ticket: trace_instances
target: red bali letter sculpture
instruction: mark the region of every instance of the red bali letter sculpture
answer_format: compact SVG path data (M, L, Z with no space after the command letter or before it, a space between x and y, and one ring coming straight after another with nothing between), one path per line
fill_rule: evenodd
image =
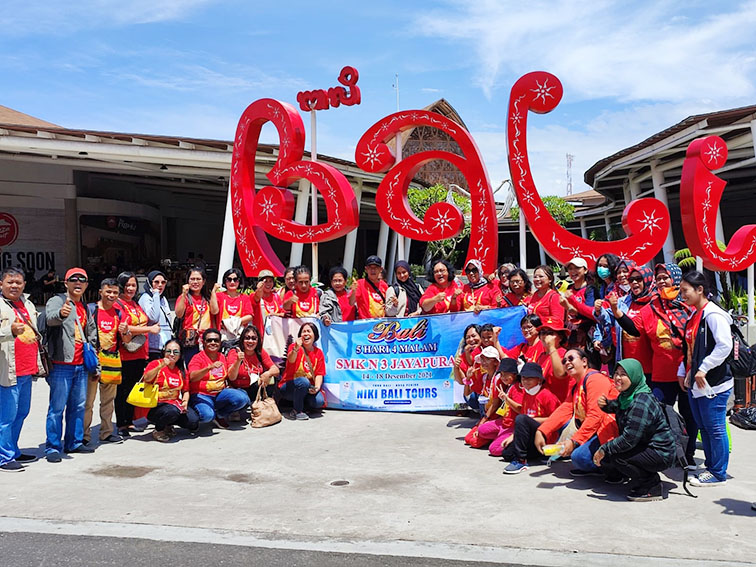
M717 213L726 182L713 174L712 170L718 169L724 166L727 160L728 151L725 143L719 136L710 136L690 142L682 170L680 193L680 205L682 222L685 238L692 253L702 258L705 267L712 270L731 271L739 271L745 269L756 261L756 225L746 225L737 230L724 251L720 250L716 240L716 225Z
M481 261L484 271L491 273L497 266L498 235L495 205L487 174L478 149L470 134L456 123L437 113L417 110L395 113L384 118L372 126L361 138L356 148L355 159L360 168L369 172L382 172L390 170L379 185L376 196L376 205L379 215L392 229L409 238L425 241L443 240L457 235L464 227L464 218L458 207L444 201L430 206L421 221L410 209L407 193L409 183L423 165L434 160L445 160L456 166L463 174L468 184L471 197L472 212L470 244L466 261L477 259ZM395 157L386 142L393 136L417 126L428 126L440 129L454 139L461 149L463 156L444 151L424 151L402 159L395 167Z
M645 198L631 202L624 211L622 219L623 228L629 237L618 241L604 242L591 241L573 234L562 227L553 219L545 207L535 186L529 166L526 135L528 111L547 113L554 109L561 99L563 91L560 81L552 74L545 72L533 72L525 75L516 82L511 91L508 116L508 133L509 167L521 212L525 217L533 234L548 254L562 264L574 257L591 258L595 260L603 254L612 253L640 264L644 264L651 260L662 247L669 230L670 220L668 211L660 200Z
M331 240L346 234L358 226L358 207L352 188L341 172L329 165L319 162L303 161L305 132L301 117L293 106L271 99L260 99L247 107L239 120L234 145L231 173L231 192L233 219L239 254L246 275L255 276L263 269L269 269L279 276L283 274L284 267L271 248L265 232L284 241L307 243ZM293 222L294 197L286 187L299 179L308 179L324 197L329 222L312 226ZM279 131L280 141L278 160L267 176L275 186L265 186L255 195L255 160L261 127L270 120Z

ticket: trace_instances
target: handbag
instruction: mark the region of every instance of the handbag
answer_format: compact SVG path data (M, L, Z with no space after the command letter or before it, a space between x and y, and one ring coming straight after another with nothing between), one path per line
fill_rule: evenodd
M135 384L127 398L127 402L134 406L142 408L153 408L157 406L158 402L158 397L159 387L153 383L146 383L141 380Z
M76 319L76 325L78 328L82 342L83 360L83 368L89 373L93 373L97 371L99 360L94 347L87 341L77 314Z
M251 407L251 427L256 428L261 428L278 423L283 419L275 401L272 397L268 396L265 385L258 383L258 390L254 401Z
M147 339L147 335L143 334L137 335L132 335L130 341L122 343L124 347L128 352L132 353L136 352L141 349L144 345Z
M52 365L52 360L43 337L27 317L21 311L17 310L9 300L5 299L6 302L21 319L22 321L34 331L37 343L40 362L41 364L41 372L38 367L38 372L34 374L34 376L44 378L49 376Z
M119 352L117 351L112 352L104 351L100 351L98 354L98 359L101 371L100 374L100 382L106 384L120 384L122 380L122 364Z

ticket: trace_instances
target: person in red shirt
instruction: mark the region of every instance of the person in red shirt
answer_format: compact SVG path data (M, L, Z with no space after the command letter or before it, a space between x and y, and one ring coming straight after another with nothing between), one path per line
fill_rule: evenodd
M541 358L544 352L543 343L540 341L538 328L542 325L541 319L536 315L530 314L523 317L520 322L521 332L526 341L504 351L506 356L516 359L521 362L538 362Z
M242 331L253 319L252 303L249 296L240 292L244 287L244 276L239 268L231 268L224 273L222 280L225 291L218 291L216 295L218 307L218 313L215 317L215 327L220 330L224 341L236 341Z
M482 423L488 418L487 413L488 403L491 396L491 389L500 361L500 355L498 350L493 346L486 346L481 349L481 353L476 356L474 364L467 374L467 379L464 383L464 398L469 407L474 410L478 411Z
M293 408L290 418L297 420L306 420L310 417L304 410L306 406L316 410L325 406L325 399L322 387L326 371L324 354L315 344L319 337L319 331L313 323L305 323L300 328L297 339L289 346L284 374L279 384L282 397L293 402Z
M524 270L518 268L509 272L508 279L508 283L509 291L500 296L500 307L511 307L523 305L528 305L532 296L532 282Z
M585 348L590 327L595 324L594 310L593 308L597 294L597 290L593 285L593 278L588 269L588 265L585 259L577 257L570 260L566 266L567 271L573 283L562 293L561 304L567 311L567 326L570 333L569 338L569 345Z
M220 330L210 328L204 332L202 338L203 350L193 357L188 367L190 399L190 403L199 416L200 423L208 423L212 421L215 426L224 429L228 427L226 419L231 413L241 411L251 403L246 391L227 387L228 371L228 364L225 356L220 352L221 342Z
M551 268L545 265L541 265L535 268L533 278L533 283L535 291L528 304L528 313L532 313L538 315L542 320L547 317L555 317L563 321L565 320L566 312L560 301L561 297L559 292L554 287L555 281L555 277Z
M317 292L311 285L311 273L308 267L303 265L296 268L295 273L295 286L294 290L288 291L284 297L283 308L291 317L299 318L308 317L316 317L319 312L319 296Z
M138 285L136 275L131 272L123 272L116 277L121 290L116 306L121 310L123 317L119 327L123 339L120 343L119 350L122 363L122 379L117 389L115 400L115 409L118 432L122 437L128 437L131 431L143 431L142 427L135 427L133 423L136 408L127 402L128 395L142 376L149 354L149 345L148 334L160 334L160 327L158 323L150 325L148 316L136 300Z
M287 267L283 275L284 283L281 287L276 290L276 293L280 296L282 303L288 291L292 291L295 289L296 285L295 273L297 269L297 266L291 266Z
M456 311L474 311L476 314L483 310L497 307L500 294L497 288L484 277L481 263L477 260L470 260L465 267L465 273L468 279L468 283L463 285L461 294L456 297Z
M535 452L534 439L537 431L540 426L556 409L561 404L553 393L544 387L544 378L541 367L535 363L529 362L524 364L520 372L520 378L524 394L520 411L514 420L513 429L513 440L505 451L504 459L511 462L504 470L504 474L516 474L528 469L527 461L529 454L532 458Z
M350 293L346 289L348 275L346 270L341 266L334 266L329 272L330 289L326 290L320 298L320 307L319 316L323 324L327 326L334 322L350 321L355 320L357 314L357 310L351 299Z
M256 399L260 386L264 387L269 397L274 395L274 382L279 373L279 369L272 361L269 355L262 348L262 341L258 329L253 325L247 325L240 335L239 347L231 350L227 356L229 385L233 388L238 388L246 391L251 401Z
M89 445L91 436L91 425L95 398L99 388L99 408L100 422L99 439L100 443L123 443L122 437L114 432L112 420L115 407L114 403L118 386L122 379L118 367L121 363L119 352L119 347L122 339L119 332L119 328L125 317L121 310L115 305L120 289L117 281L111 277L102 280L100 287L100 299L97 303L89 304L88 315L94 319L98 332L97 348L98 352L108 353L118 355L118 360L112 362L114 368L105 368L103 363L100 370L103 374L91 374L88 384L84 423L84 443Z
M480 438L490 440L489 453L493 456L500 457L504 449L510 444L514 429L515 417L520 413L524 392L517 381L518 373L517 360L510 358L503 358L499 364L497 375L493 384L491 402L488 412L488 420L478 426L477 434Z
M480 353L481 349L480 345L481 341L481 329L479 325L475 324L471 324L465 328L460 346L454 360L454 366L453 368L455 381L462 386L468 379L467 374L473 363L476 356Z
M367 258L365 264L366 278L360 279L354 282L350 297L351 305L356 305L359 319L381 318L385 317L386 297L388 286L386 282L381 278L382 274L382 260L378 256L372 255Z
M552 317L547 317L543 323L538 329L540 342L543 346L543 352L536 361L542 367L545 380L544 387L548 389L556 396L560 403L566 399L569 392L574 385L574 381L567 374L561 361L566 353L565 348L568 342L567 331L562 322Z
M445 313L456 310L456 299L462 291L455 280L455 272L453 266L447 261L442 259L432 263L431 271L428 275L428 279L433 282L425 291L420 299L420 303L423 313L432 314Z
M264 331L266 321L269 316L285 316L282 296L275 289L275 280L273 272L269 270L262 270L258 275L258 280L255 293L252 302L253 323L257 329Z
M146 418L156 426L152 435L155 440L165 443L175 436L174 424L195 433L199 427L199 417L196 411L189 405L189 381L185 375L180 344L175 340L171 340L163 347L162 358L151 361L147 366L142 378L145 383L152 383L158 386L158 405L150 410Z
M32 376L39 374L42 366L38 349L37 312L32 302L24 297L25 277L23 271L15 268L6 268L0 276L0 284L2 291L2 301L0 301L0 470L10 472L20 472L24 470L24 464L36 460L35 456L21 453L18 447L18 440L24 421L30 410L32 390Z
M188 365L191 360L200 350L200 339L205 330L212 328L212 318L219 313L217 298L217 293L220 287L219 282L214 284L212 291L208 293L206 285L206 276L203 269L196 267L191 267L187 273L187 283L182 287L182 292L176 300L175 309L175 315L182 320L178 338L182 345L184 361Z

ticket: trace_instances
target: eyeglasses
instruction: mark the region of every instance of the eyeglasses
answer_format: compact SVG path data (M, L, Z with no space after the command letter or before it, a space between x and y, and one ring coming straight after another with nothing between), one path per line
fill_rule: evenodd
M209 337L203 340L206 343L220 343L221 341L221 339L219 338L213 337Z
M81 276L72 276L66 280L68 281L66 282L77 283L87 283L88 281L87 277Z
M248 336L244 338L244 342L251 341L258 341L258 338L255 336Z
M230 276L226 278L226 281L239 281L239 278L236 276Z
M644 280L645 279L641 276L630 276L632 277L628 277L628 282L642 283Z
M180 354L180 350L176 349L172 349L168 350L165 350L165 354L170 355L176 355Z
M166 280L158 280L156 279L152 281L153 284L158 285L166 284L167 283Z
M579 357L572 355L568 356L566 356L561 360L562 364L566 364L567 362L571 362L579 359L577 358Z

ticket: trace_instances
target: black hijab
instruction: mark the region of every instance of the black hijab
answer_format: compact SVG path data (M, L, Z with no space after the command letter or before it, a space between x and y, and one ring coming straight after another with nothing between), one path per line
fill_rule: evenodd
M152 292L152 282L158 275L163 276L163 278L167 280L166 276L163 272L158 270L150 271L147 276L147 280L143 286L144 292L151 294ZM162 297L162 292L161 295Z
M401 260L395 263L395 273L397 268L403 267L410 275L406 282L397 281L396 285L405 290L407 297L407 312L412 313L416 311L418 306L419 301L422 295L422 292L412 277L409 263L403 260Z

